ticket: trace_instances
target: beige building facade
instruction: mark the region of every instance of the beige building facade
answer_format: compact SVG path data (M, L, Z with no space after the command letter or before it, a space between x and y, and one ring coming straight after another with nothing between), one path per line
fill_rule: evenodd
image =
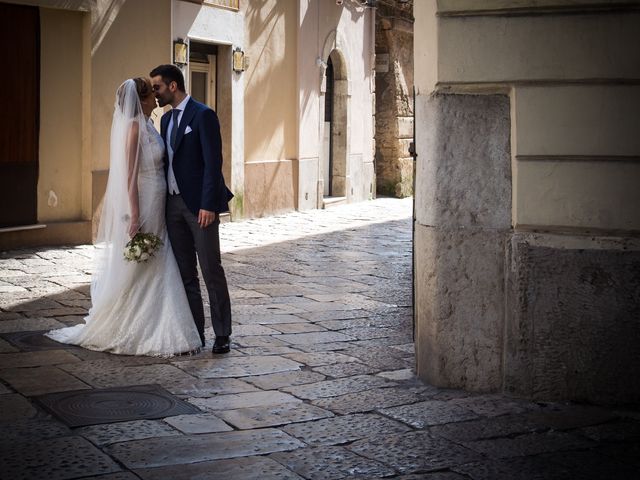
M14 0L0 3L9 25L27 11L33 25L30 38L39 39L31 60L34 81L40 94L32 114L23 116L32 124L31 152L14 154L12 139L3 159L7 183L26 182L32 207L29 215L8 215L0 226L0 249L40 245L89 243L99 220L100 202L108 180L110 128L115 89L127 78L146 75L157 64L174 62L182 68L190 94L214 108L221 120L225 180L235 195L231 205L231 219L253 218L298 209L323 208L327 203L360 201L373 198L375 182L373 162L374 11L359 1L329 2L319 0L245 1L223 0ZM34 158L28 183L23 165L15 158ZM10 196L2 209L12 211ZM163 110L155 111L157 126ZM174 56L182 49L184 58Z
M416 148L417 152L415 244L416 288L416 347L419 376L433 384L479 391L503 391L538 399L566 399L601 402L631 402L640 399L640 361L637 352L640 330L640 154L638 119L640 108L640 4L636 1L543 0L503 0L471 1L427 0L415 3Z

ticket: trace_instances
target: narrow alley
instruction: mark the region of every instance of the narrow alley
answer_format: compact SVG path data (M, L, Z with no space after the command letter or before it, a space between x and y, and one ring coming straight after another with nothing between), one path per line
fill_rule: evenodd
M638 478L640 425L638 412L556 403L535 403L496 394L472 394L459 390L438 389L420 382L415 375L412 329L411 227L412 199L386 199L221 225L223 260L230 286L234 317L231 354L212 356L213 331L207 329L207 348L197 355L166 358L117 356L59 344L42 336L46 330L79 323L89 307L93 246L44 248L2 252L0 259L0 444L2 455L2 479L26 479L301 479L385 478L449 480L462 479L565 479Z

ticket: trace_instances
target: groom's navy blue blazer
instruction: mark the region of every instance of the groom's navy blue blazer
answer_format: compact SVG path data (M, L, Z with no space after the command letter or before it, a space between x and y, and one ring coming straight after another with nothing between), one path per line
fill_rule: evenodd
M213 110L191 98L187 103L181 118L177 134L172 166L181 196L190 211L197 217L199 210L202 209L219 213L229 211L228 202L234 197L225 184L222 171L222 147L219 120L216 114ZM168 142L166 135L171 115L170 111L163 115L161 122L161 134L164 141ZM168 171L168 152L165 156L165 175ZM186 133L188 125L190 132Z

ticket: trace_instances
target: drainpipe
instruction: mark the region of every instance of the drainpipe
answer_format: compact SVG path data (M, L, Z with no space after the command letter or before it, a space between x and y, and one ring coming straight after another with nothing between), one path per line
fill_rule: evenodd
M376 96L375 85L375 78L376 74L375 67L375 60L376 56L375 51L375 44L376 24L377 10L375 6L375 1L369 10L371 18L370 25L370 33L371 39L370 38L371 47L370 45L371 78L370 93L372 93L374 97ZM376 156L375 152L376 132L376 125L375 118L376 112L374 108L372 115L373 122L372 129L372 136L374 144L374 148L372 152L372 161L374 169L371 190L370 194L373 198L377 198L377 191L376 186L377 182L376 173ZM376 193L375 197L373 195L374 191Z
M413 139L409 147L409 152L413 160L413 168L412 189L413 189L412 222L412 299L413 339L415 343L416 310L415 285L416 281L415 250L416 200L416 169L417 157L418 155L416 149L416 103L415 84L412 89L413 103Z

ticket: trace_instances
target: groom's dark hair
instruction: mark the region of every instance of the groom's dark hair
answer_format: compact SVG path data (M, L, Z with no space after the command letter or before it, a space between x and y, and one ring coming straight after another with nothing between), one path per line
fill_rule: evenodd
M170 64L163 64L165 65L160 65L153 69L150 73L150 77L161 76L163 81L167 86L173 81L175 81L179 90L185 93L185 84L184 77L181 71L177 66Z

